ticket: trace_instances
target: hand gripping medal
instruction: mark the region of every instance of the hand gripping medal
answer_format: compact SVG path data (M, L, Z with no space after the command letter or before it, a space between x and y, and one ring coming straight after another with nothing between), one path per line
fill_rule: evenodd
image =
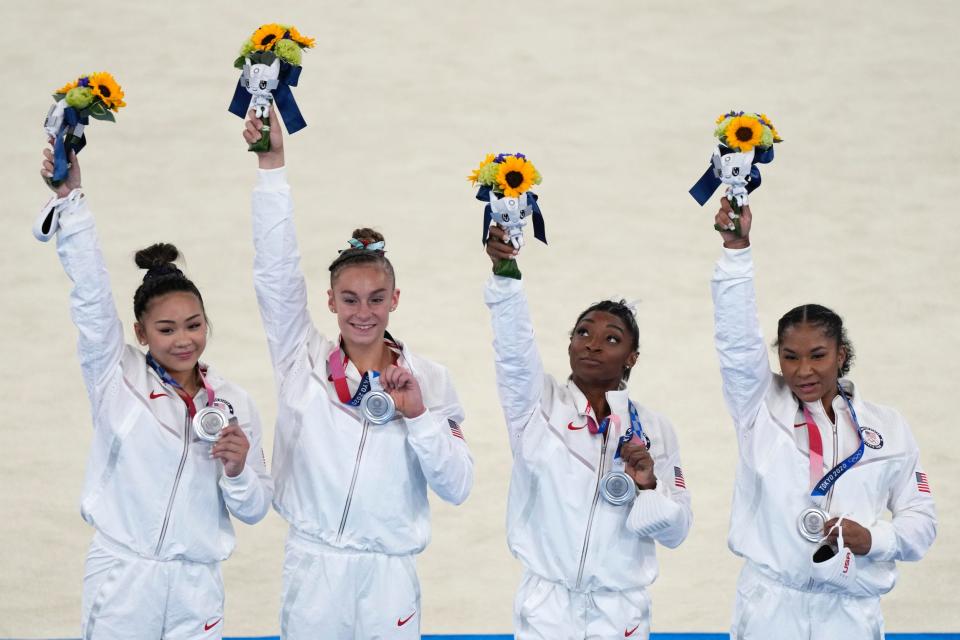
M735 231L740 234L739 217L743 207L749 203L748 194L761 185L760 169L755 165L770 163L774 157L773 145L782 141L777 131L765 114L750 114L732 111L717 117L714 135L720 142L712 153L710 165L698 181L688 192L702 207L721 184L727 185L726 195L733 209L733 228L725 230L717 228L718 231Z
M104 72L98 72L81 76L76 80L66 84L53 94L54 104L50 108L44 123L44 128L48 136L53 139L54 149L54 169L52 177L47 179L48 183L55 187L60 186L67 179L69 168L68 158L71 151L78 153L84 148L86 141L84 130L89 123L90 118L115 122L114 112L125 106L124 93L111 74Z
M234 66L242 71L228 110L239 117L245 118L248 110L253 110L255 116L263 121L260 140L248 146L250 151L263 152L270 150L269 130L269 116L271 105L275 102L288 133L292 134L306 127L306 123L297 105L290 88L297 85L301 71L302 49L313 48L315 40L301 35L294 26L272 23L259 27L243 45Z
M537 202L538 196L529 189L542 182L542 178L532 163L521 153L511 154L488 154L485 159L467 178L475 185L481 185L475 197L485 203L482 237L484 245L488 240L489 228L493 223L507 231L509 242L514 248L518 249L525 245L523 230L528 218L533 219L535 237L546 244L545 230L542 215ZM494 274L520 280L521 275L515 260L501 259L494 267Z
M625 462L621 455L622 446L635 438L640 442L644 442L645 438L639 418L634 406L631 401L629 405L630 419L630 425L623 435L619 438L611 469L601 479L599 489L600 495L609 503L616 506L631 504L638 494L638 489L634 479L625 472ZM598 432L603 433L611 423L617 428L620 423L619 418L615 415L610 415L598 428Z

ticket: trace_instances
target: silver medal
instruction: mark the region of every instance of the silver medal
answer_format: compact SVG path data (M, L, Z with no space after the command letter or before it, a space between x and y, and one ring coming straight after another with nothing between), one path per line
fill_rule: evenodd
M623 471L615 469L605 474L601 480L600 485L600 494L607 502L613 505L618 506L629 504L635 499L637 492L637 488L633 479Z
M384 424L392 420L395 414L395 403L392 397L387 393L383 391L371 391L363 396L360 405L360 410L365 419L371 423L379 425Z
M798 528L801 535L810 542L818 542L822 540L824 536L824 526L828 518L827 513L817 507L811 507L802 511L798 519Z
M192 422L194 432L199 439L208 442L215 442L219 439L221 431L230 423L230 419L224 411L218 407L214 406L210 406L199 410L195 415Z

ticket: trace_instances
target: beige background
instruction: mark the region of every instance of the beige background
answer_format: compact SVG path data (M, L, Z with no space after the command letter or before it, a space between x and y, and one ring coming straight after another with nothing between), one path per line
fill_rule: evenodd
M28 228L48 192L36 176L50 91L81 72L110 69L123 84L129 105L114 124L93 123L82 159L86 192L95 211L121 314L128 327L138 274L132 252L158 239L177 243L206 299L215 330L205 357L250 391L261 407L269 443L275 411L271 373L252 288L249 200L256 162L240 140L241 121L225 111L238 73L230 66L241 40L263 21L292 22L316 40L295 93L310 127L288 140L288 163L315 320L327 332L336 326L323 304L328 264L355 225L374 224L386 233L403 295L390 329L417 350L450 366L467 411L465 432L477 463L474 493L462 508L435 504L433 542L420 559L424 632L507 632L519 567L505 548L504 507L510 461L494 385L488 318L480 296L489 267L479 242L481 208L464 178L487 151L524 151L545 175L540 192L551 245L531 244L521 260L547 369L566 376L566 334L581 308L612 293L641 299L642 354L631 387L634 398L669 415L677 426L696 516L690 537L677 551L659 550L663 574L654 587L654 631L723 631L728 625L738 561L724 545L735 454L713 350L708 280L720 243L711 228L713 207L699 208L685 192L706 166L715 115L732 107L766 111L786 138L755 197L755 244L762 323L769 340L779 315L796 304L819 300L844 314L859 355L852 375L871 399L898 407L912 423L940 510L940 537L924 562L904 565L898 587L883 601L889 631L960 631L958 608L958 439L955 425L960 277L956 196L960 141L958 77L960 6L953 2L446 2L435 0L396 2L18 2L3 0L5 179L1 326L3 407L0 435L0 636L58 637L77 634L83 558L91 533L77 509L91 427L67 305L68 285L53 250L32 240ZM257 527L238 526L239 549L225 565L228 635L276 633L284 523L273 512Z

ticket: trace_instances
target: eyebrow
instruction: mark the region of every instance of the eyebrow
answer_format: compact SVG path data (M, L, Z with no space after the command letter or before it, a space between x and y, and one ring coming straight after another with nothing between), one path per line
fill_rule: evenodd
M358 293L350 290L343 290L340 295L352 295L360 297ZM386 292L388 290L385 288L381 288L370 293L369 295L381 294Z
M155 320L155 324L176 324L176 321L168 319ZM195 319L197 319L202 316L200 313L192 315L184 321L188 322Z
M612 324L608 324L607 327L611 329L614 329L622 333L624 333L623 328L617 325Z

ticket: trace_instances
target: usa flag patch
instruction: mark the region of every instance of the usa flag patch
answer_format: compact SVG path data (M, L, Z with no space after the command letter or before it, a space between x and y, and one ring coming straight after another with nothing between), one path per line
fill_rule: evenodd
M450 419L448 419L449 428L452 435L465 441L464 436L460 427L457 423Z
M915 472L916 481L918 490L922 492L930 494L931 492L926 474L922 472Z
M674 466L674 470L675 486L682 489L686 488L684 476L681 468L677 466Z

